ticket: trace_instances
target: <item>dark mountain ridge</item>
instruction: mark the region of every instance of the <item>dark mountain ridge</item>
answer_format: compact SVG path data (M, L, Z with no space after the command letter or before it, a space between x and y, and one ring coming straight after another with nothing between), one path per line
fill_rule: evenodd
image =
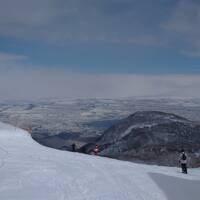
M125 119L108 129L96 140L95 144L88 144L85 148L89 153L96 143L99 145L101 150L100 155L124 160L128 160L162 165L174 166L178 164L178 159L179 151L183 148L187 151L190 158L189 166L200 166L200 125L194 122L182 117L169 113L160 112L154 111L144 111L142 112L137 112Z

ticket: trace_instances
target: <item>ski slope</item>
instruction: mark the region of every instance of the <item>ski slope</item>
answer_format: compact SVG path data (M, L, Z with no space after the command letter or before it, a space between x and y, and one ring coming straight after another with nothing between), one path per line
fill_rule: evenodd
M200 192L200 169L189 170L190 174L186 175L181 174L179 168L174 168L151 166L120 161L104 158L56 150L44 147L33 141L29 134L24 131L6 124L0 123L0 199L5 200L180 200L185 200L189 197L183 193L191 193L190 200L199 200ZM184 190L179 186L183 185ZM175 190L174 194L170 191Z

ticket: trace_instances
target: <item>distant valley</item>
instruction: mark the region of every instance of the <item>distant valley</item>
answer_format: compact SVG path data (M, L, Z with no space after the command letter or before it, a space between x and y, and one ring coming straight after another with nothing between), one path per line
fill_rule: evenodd
M12 124L19 127L31 130L32 137L41 144L54 148L65 150L71 150L71 145L74 143L80 148L90 143L94 143L104 134L106 130L123 120L134 113L140 111L158 111L175 114L193 121L197 124L200 122L200 99L161 98L130 98L126 99L56 99L28 102L0 102L0 121ZM130 159L128 155L126 159Z

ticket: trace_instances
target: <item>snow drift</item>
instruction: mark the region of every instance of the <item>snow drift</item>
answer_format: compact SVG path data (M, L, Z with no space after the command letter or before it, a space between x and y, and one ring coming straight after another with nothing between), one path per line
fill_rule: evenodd
M104 158L56 150L44 147L33 141L29 134L25 131L19 129L2 123L0 124L0 199L7 200L70 200L162 200L173 199L172 195L168 195L170 192L170 188L162 188L162 183L169 182L170 178L177 179L180 183L184 182L184 186L196 185L200 185L200 170L197 169L189 170L189 175L187 176L180 173L178 168L173 168L152 166L136 164ZM192 195L192 200L199 200L200 192L196 186ZM181 194L185 192L176 185L172 186L176 190L176 194ZM179 195L173 198L179 199ZM183 196L181 200L185 200Z

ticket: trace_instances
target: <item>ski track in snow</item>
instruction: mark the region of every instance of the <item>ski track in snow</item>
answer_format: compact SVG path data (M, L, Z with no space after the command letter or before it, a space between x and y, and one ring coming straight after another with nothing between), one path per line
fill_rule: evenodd
M1 147L0 148L0 168L2 168L5 164L5 160L7 156L8 158L8 152L4 149Z
M90 156L77 153L66 152L44 147L38 144L31 139L30 135L24 131L7 126L0 123L0 199L5 200L55 200L168 200L163 192L148 173L159 173L170 176L192 180L200 180L200 172L198 169L192 170L188 176L178 173L179 168L173 168L153 166L138 164L95 156Z

